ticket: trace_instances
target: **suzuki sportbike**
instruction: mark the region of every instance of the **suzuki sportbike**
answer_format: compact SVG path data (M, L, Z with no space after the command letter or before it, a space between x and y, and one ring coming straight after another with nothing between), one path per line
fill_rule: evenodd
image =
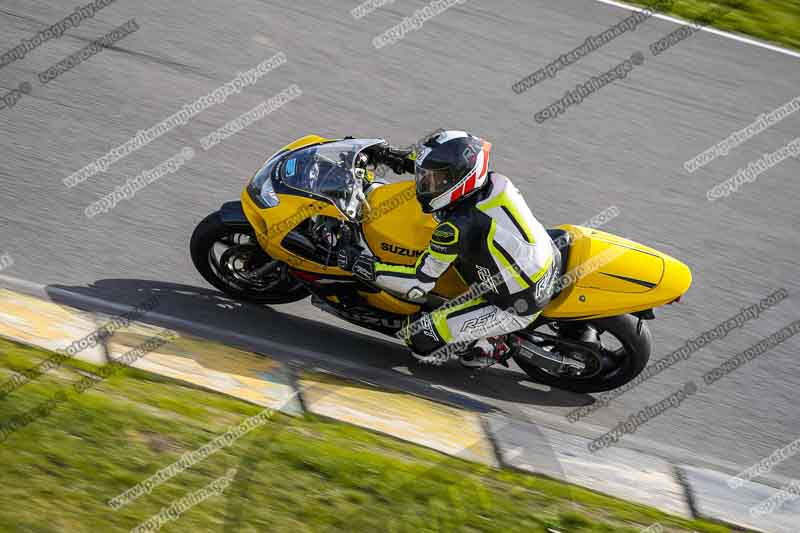
M190 240L191 257L198 271L209 283L232 298L262 304L282 304L310 298L312 304L344 320L389 335L397 335L409 314L432 310L469 290L454 266L439 279L432 293L414 301L359 280L337 266L337 252L341 246L360 246L387 263L413 265L426 248L436 224L431 215L424 214L416 200L414 180L387 183L376 179L371 153L387 144L383 139L326 139L312 134L292 142L267 159L243 190L240 201L229 202L199 223ZM633 379L646 365L652 349L652 338L646 321L656 318L652 309L678 301L691 285L691 272L684 263L649 247L597 229L567 224L547 230L563 255L556 291L538 319L525 330L514 332L513 361L535 381L565 390L587 393L614 389Z

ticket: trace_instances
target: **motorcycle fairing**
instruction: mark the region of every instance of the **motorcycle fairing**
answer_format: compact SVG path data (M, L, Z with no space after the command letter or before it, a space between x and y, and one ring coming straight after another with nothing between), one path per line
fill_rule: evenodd
M597 230L571 225L563 225L558 227L569 232L575 237L569 251L565 273L578 272L573 282L566 285L544 310L543 316L553 319L569 319L609 317L646 310L672 302L685 293L691 283L691 273L685 264L663 253L630 240ZM414 185L411 181L371 187L367 200L372 209L362 211L362 230L367 245L381 261L411 266L427 246L436 223L431 216L423 213L413 194ZM241 198L243 211L257 234L258 241L270 256L286 263L295 270L324 277L346 278L353 275L333 265L326 266L291 251L284 246L284 239L291 230L308 218L317 214L344 219L342 213L330 201L275 187L280 202L272 207L260 207L245 188ZM420 306L401 300L387 292L359 292L370 306L387 314L408 315L419 310ZM433 292L446 298L452 298L467 291L467 286L452 266L439 280ZM318 136L306 136L288 145L278 153L330 141ZM577 270L593 259L597 260L596 268Z
M692 280L691 273L686 265L668 255L633 241L599 230L572 225L563 225L558 227L572 233L573 239L565 270L569 278L571 272L580 272L575 282L565 286L544 310L543 315L553 319L568 319L609 317L646 310L673 302L688 290ZM589 267L580 273L581 264Z

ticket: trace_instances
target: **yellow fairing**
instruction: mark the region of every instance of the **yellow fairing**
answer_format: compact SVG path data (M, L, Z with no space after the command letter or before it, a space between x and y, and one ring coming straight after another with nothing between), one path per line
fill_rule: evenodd
M298 139L287 145L282 148L281 151L289 151L293 150L314 144L323 143L321 142L331 141L331 139L327 139L316 135L309 135Z
M430 215L424 215L416 201L413 181L377 187L367 198L373 210L366 213L363 228L369 246L381 261L397 264L413 265L418 257L427 246L435 223ZM351 273L335 267L327 267L299 256L280 245L286 235L305 219L317 214L341 218L341 214L332 204L295 195L281 194L279 206L261 209L244 190L241 196L242 207L249 222L255 229L259 243L270 256L280 260L299 270L323 275L350 276ZM385 292L375 294L362 293L368 303L376 308L399 314L411 314L419 310L419 306L399 299ZM454 297L466 291L466 285L451 268L438 282L435 292L445 297ZM287 145L283 149L292 150L330 140L310 134Z
M608 233L578 226L566 225L560 226L574 235L567 266L567 280L562 291L544 310L544 316L555 319L596 318L614 316L654 308L674 301L689 289L692 277L689 268L678 260L643 245ZM436 224L432 217L423 213L415 197L413 181L378 186L368 196L371 211L365 211L363 226L364 236L373 253L383 262L412 266L427 247ZM341 218L339 211L331 203L289 194L280 194L280 203L276 207L261 209L244 190L241 196L242 207L249 222L255 228L259 242L271 257L285 262L295 269L323 275L351 276L350 272L334 267L327 267L294 254L280 245L286 235L303 220L317 214ZM368 303L376 308L399 314L410 314L420 309L416 306L383 292L377 294L363 293ZM446 298L453 298L465 292L467 287L454 268L449 268L438 281L433 292ZM290 150L330 140L311 134L283 147Z
M342 217L339 212L331 203L293 195L280 195L280 204L274 207L263 209L256 205L245 190L241 196L242 207L249 222L255 228L259 244L271 257L282 261L297 269L319 274L349 276L350 273L333 266L329 267L306 259L289 251L281 245L285 236L300 223L307 218L318 214L338 218Z
M370 306L389 312L402 315L406 315L413 314L421 308L418 305L403 301L395 297L384 291L377 293L372 293L358 292L365 299Z
M401 182L378 187L367 197L372 210L367 214L363 229L365 238L373 253L383 262L404 265L413 265L427 247L436 224L432 217L422 212L419 204L416 200L413 182Z
M635 242L604 232L578 226L566 225L559 227L573 234L573 244L570 251L565 277L566 286L558 296L548 305L543 314L550 318L581 318L614 316L648 309L671 303L687 291L691 283L691 272L685 264L663 253Z
M401 182L381 186L373 190L367 198L371 208L362 226L365 238L370 248L380 261L393 264L413 265L428 246L433 230L437 225L431 216L422 212L419 204L416 200L413 182ZM371 305L384 310L400 314L410 314L419 310L419 306L407 303L384 292L367 297ZM466 291L467 287L453 268L449 268L438 281L433 291L442 297L453 298Z
M329 202L316 200L296 195L281 194L279 206L262 209L252 200L245 189L241 195L242 206L247 219L256 231L259 243L270 256L284 262L297 269L318 274L348 276L352 274L335 267L328 267L306 259L287 250L281 244L286 235L305 219L318 214L337 218L341 218L339 211ZM315 135L309 135L296 140L285 146L282 150L292 150L331 140Z

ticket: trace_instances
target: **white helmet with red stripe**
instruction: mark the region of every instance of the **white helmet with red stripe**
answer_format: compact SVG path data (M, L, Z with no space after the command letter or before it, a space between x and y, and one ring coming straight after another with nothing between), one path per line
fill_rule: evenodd
M431 213L452 205L470 196L479 190L486 184L488 177L489 154L491 149L491 143L463 131L446 130L433 135L423 143L420 151L416 156L416 194L424 212Z

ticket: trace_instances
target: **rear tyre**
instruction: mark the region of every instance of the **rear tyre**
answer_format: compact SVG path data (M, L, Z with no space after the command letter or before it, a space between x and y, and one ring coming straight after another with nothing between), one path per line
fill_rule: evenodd
M587 323L597 330L602 346L594 355L583 355L588 371L584 375L566 372L558 374L543 370L520 356L514 356L515 363L534 380L560 389L578 393L595 393L615 389L634 379L646 367L652 348L652 335L645 321L642 325L641 330L637 333L638 318L631 315L623 315L615 317L597 320ZM519 332L523 339L536 334L532 332Z
M304 299L309 293L299 281L288 275L286 265L273 260L258 244L254 230L248 225L228 225L222 222L219 211L209 215L195 228L190 241L190 253L195 267L207 282L234 299L263 304L279 304L295 302Z

